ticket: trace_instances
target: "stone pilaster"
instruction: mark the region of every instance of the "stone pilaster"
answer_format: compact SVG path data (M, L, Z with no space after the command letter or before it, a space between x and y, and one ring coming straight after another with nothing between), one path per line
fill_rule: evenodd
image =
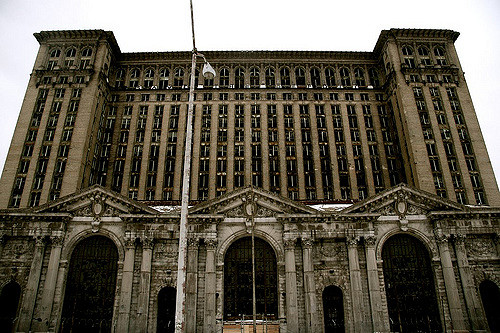
M148 323L149 305L150 291L151 279L152 257L152 252L154 244L154 238L141 238L142 244L142 250L143 248L141 267L139 287L139 292L137 310L137 317L136 332L148 332Z
M123 265L123 270L121 284L120 301L119 299L118 319L116 332L128 332L129 328L131 304L133 279L134 265L135 254L136 248L135 240L129 237L125 239L125 253Z
M469 318L473 332L486 332L486 328L485 319L482 314L480 302L476 291L474 287L473 279L467 256L465 244L466 235L462 234L454 234L454 243L459 273Z
M46 244L43 236L37 235L34 237L35 241L35 248L26 290L22 299L22 303L19 318L19 323L16 331L23 332L27 332L31 330L31 325L35 304L39 286L40 276L42 268L45 249Z
M217 246L217 239L205 239L206 249L206 260L205 283L205 296L204 319L204 332L207 333L216 332L216 272L215 253Z
M285 251L285 267L286 289L286 304L287 332L299 332L298 319L297 296L297 280L296 275L295 250L296 239L288 239L284 241Z
M192 333L196 332L197 287L197 278L198 274L197 270L198 266L198 261L199 239L195 238L188 238L188 251L187 255L186 276L186 294L185 309L186 317L185 321L186 333Z
M314 269L312 252L313 242L311 239L303 238L302 241L303 263L304 279L305 306L306 318L306 332L311 333L320 332L319 321L317 317L317 308L316 287Z
M363 295L362 291L361 274L359 264L358 245L359 241L359 237L351 237L353 236L347 238L348 252L349 270L350 276L351 298L351 302L353 318L354 328L354 332L359 333L363 332L363 325L364 323L362 305L363 307L363 301L362 299Z
M364 238L368 281L371 313L373 328L374 332L387 332L391 329L384 326L384 314L382 304L382 297L380 287L380 283L376 258L375 248L376 240L375 236L369 236Z
M63 235L55 235L50 237L52 247L51 250L44 286L42 294L40 310L40 321L34 321L33 326L33 331L47 332L49 329L52 307L54 300L55 291L58 273L59 271L59 264L61 255L61 251L64 239Z
M443 235L440 231L436 231L436 241L438 245L446 292L453 328L455 330L462 331L466 331L465 319L462 312L458 290L449 248L449 235Z

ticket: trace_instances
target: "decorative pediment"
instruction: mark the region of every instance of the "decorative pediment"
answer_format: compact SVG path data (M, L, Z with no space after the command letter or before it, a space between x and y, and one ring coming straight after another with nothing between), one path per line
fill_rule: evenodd
M357 203L343 210L341 214L356 213L378 213L382 215L395 215L402 219L409 215L425 215L432 211L455 211L459 212L464 211L468 208L460 204L429 193L404 184L401 184L396 186Z
M249 186L226 194L218 198L201 203L191 208L189 212L190 215L202 214L217 215L223 215L227 217L270 217L282 214L318 214L319 212L312 208L295 201L281 197L260 188Z
M151 208L98 185L94 185L79 192L65 196L55 201L30 209L34 213L69 213L73 216L93 217L98 220L103 217L118 216L122 214L136 214L155 215L159 213Z

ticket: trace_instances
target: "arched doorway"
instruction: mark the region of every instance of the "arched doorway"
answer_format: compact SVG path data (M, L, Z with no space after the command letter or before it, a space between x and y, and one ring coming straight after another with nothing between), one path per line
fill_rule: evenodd
M401 234L393 236L386 241L382 251L383 267L391 331L398 332L442 332L430 258L428 251L420 241L409 235Z
M252 308L253 304L252 281L252 244L251 237L245 237L236 241L230 246L225 255L224 266L224 316L225 320L236 320L240 319L244 316L249 319L253 312ZM265 315L268 320L273 320L278 318L278 299L277 268L276 257L273 248L266 242L259 238L255 238L255 258L256 292L256 312L259 317Z
M345 332L344 321L344 317L343 296L342 291L339 287L331 285L325 288L323 292L323 307L324 317L325 333L336 333Z
M63 306L60 332L110 332L111 330L116 283L118 258L118 252L114 243L106 237L100 236L92 236L80 242L75 248L71 257Z
M492 333L496 333L500 332L500 320L499 316L500 312L500 291L497 285L493 282L489 280L485 280L480 284L479 288L483 306L486 316L489 328Z
M12 332L14 325L19 304L21 289L18 283L11 281L4 286L0 294L0 332Z
M176 297L176 289L172 287L163 287L158 294L158 300L157 323L157 333L170 333L174 332L175 328L175 319Z

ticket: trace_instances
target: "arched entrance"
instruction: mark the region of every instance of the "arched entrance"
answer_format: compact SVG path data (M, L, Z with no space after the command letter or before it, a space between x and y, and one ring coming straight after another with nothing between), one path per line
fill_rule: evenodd
M78 243L72 254L70 263L64 300L60 330L62 332L110 332L111 330L116 283L118 258L118 252L114 243L106 237L100 236L92 236Z
M253 304L252 281L252 244L251 237L245 237L236 241L230 246L225 255L224 266L224 320L240 320L244 315L246 319L250 319L253 312L252 308ZM256 305L256 312L259 317L265 315L268 320L273 320L278 318L278 297L277 268L276 257L273 248L266 242L259 238L255 238Z
M19 301L21 293L21 289L18 283L11 281L5 285L2 289L0 296L0 332L12 332L14 325L19 304Z
M323 309L324 317L325 333L336 333L345 332L344 321L344 317L343 296L342 291L339 287L331 285L325 288L323 292Z
M175 329L175 319L176 297L176 289L172 287L163 287L158 294L158 300L157 323L157 333L173 333Z
M429 253L423 244L419 240L409 235L401 234L390 237L385 243L382 251L383 267L391 331L398 332L442 332L433 276Z
M485 280L480 284L479 288L482 302L483 306L486 316L489 328L492 333L496 333L500 332L500 320L499 316L500 312L500 291L497 285L493 282L489 280Z

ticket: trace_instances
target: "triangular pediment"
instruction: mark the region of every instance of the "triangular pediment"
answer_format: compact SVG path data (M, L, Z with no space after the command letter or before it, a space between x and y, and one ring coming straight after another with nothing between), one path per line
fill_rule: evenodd
M112 216L118 216L122 214L137 214L154 215L158 213L157 211L136 201L130 199L110 190L98 185L94 185L81 191L65 196L56 200L40 206L32 208L30 212L37 213L69 213L73 216L91 216L95 217Z
M195 206L190 209L189 214L194 215L212 214L223 215L227 217L246 217L250 216L261 217L267 217L276 216L282 214L318 214L318 211L312 208L295 201L274 194L257 187L250 186L233 191L214 199L206 201Z
M377 213L383 215L397 215L401 216L412 215L425 215L432 211L454 211L458 212L466 210L466 206L427 192L415 188L405 184L398 185L359 202L341 211L343 214L356 213Z

